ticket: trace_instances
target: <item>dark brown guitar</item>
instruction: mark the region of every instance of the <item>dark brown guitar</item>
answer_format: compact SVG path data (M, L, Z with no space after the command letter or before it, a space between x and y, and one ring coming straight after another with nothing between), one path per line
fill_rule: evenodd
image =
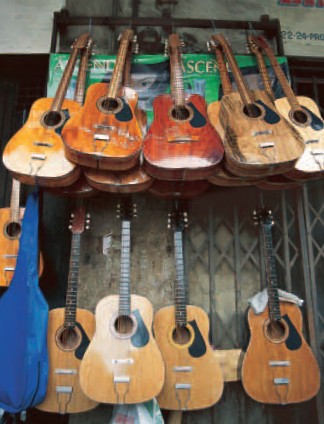
M265 209L255 213L255 219L261 226L266 267L268 306L262 313L256 315L251 307L248 314L248 321L251 334L249 345L244 357L242 368L242 381L244 389L249 396L258 402L274 404L282 404L297 403L308 400L316 395L320 386L320 371L314 354L304 339L302 329L302 315L298 306L292 303L284 302L279 300L272 235L271 228L273 224L271 213Z
M169 49L171 73L171 95L167 94L156 97L153 103L154 113L154 119L143 142L144 166L148 173L157 179L185 181L205 179L212 174L223 156L224 151L221 139L208 120L205 101L202 96L195 94L186 97L184 90L180 48L181 42L178 34L170 34L169 39Z

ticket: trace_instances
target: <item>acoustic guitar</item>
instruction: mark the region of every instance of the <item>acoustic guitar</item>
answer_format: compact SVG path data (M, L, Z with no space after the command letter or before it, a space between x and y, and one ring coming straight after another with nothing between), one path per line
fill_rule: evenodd
M293 91L285 75L276 58L272 49L263 36L250 36L249 40L250 48L259 58L259 64L261 60L260 57L260 50L266 54L284 92L286 97L273 100L278 111L296 130L303 139L305 146L305 151L297 162L292 170L285 174L290 178L300 180L314 179L323 176L324 164L324 122L322 118L317 104L310 98L303 96L296 96Z
M258 402L274 404L287 404L301 402L310 399L316 395L320 386L320 372L314 354L304 339L302 331L302 315L298 306L288 302L283 302L279 300L272 235L271 228L273 224L271 212L266 210L255 212L255 219L261 226L266 267L266 272L268 300L268 306L261 314L255 314L251 307L248 313L248 320L251 336L248 348L245 354L242 366L242 381L244 389L249 396Z
M221 161L216 169L214 174L208 177L208 181L214 185L234 187L252 185L257 183L258 181L262 181L262 178L250 178L236 175L227 170L224 163L225 159L225 155L222 161ZM215 54L223 90L223 95L229 95L234 92L226 65L224 54L219 44L216 44L212 38L207 44L209 50L213 50ZM225 132L220 122L219 117L221 105L221 101L220 100L209 103L207 111L211 123L218 132L223 140L225 137Z
M93 168L108 170L128 170L138 163L142 145L142 135L140 125L137 120L135 112L138 96L134 90L121 84L123 71L129 45L133 37L133 30L127 29L122 32L117 56L110 83L98 83L90 85L87 91L84 105L79 113L69 121L62 132L65 145L65 151L67 158L76 163Z
M251 90L244 79L238 66L230 45L221 33L211 36L214 43L220 45L225 55L234 77L238 91L222 97L219 118L225 132L224 142L225 152L225 164L228 170L234 174L241 176L257 177L281 173L291 169L304 151L304 143L295 129L291 126L279 115L267 93L260 90Z
M22 220L25 208L20 207L20 181L13 179L12 182L12 186L10 204L10 208L0 208L0 227L2 230L0 233L0 286L8 287L13 277L16 265L16 261L18 256L19 246L19 241L22 229ZM41 276L43 269L43 257L41 253L39 255L39 276Z
M143 146L144 168L149 174L158 179L167 180L180 180L185 181L205 179L212 174L223 156L224 151L221 139L208 120L205 101L203 97L197 94L187 96L184 90L181 60L181 40L177 34L170 34L168 48L170 57L171 79L171 93L158 96L153 100L154 119L144 139Z
M83 233L86 220L86 228L89 229L89 217L85 218L85 209L81 206L71 215L72 219L70 227L72 234L70 264L67 288L65 308L52 309L49 313L47 339L49 358L49 365L48 382L46 396L42 403L36 405L39 410L63 414L68 413L77 413L87 411L96 407L97 403L85 396L81 389L79 382L79 369L80 363L93 335L95 328L95 318L92 312L77 307L78 274L81 242L81 234Z
M64 100L76 62L79 50L85 47L90 34L83 34L73 44L71 54L58 87L54 98L42 98L33 103L27 121L23 126L9 141L5 147L3 154L3 163L16 179L26 184L37 185L48 187L64 187L72 184L79 178L80 168L65 157L63 142L61 136L61 131L67 120L75 114L80 108L79 103L69 99Z
M87 396L98 402L118 404L130 404L144 402L158 395L162 388L164 381L164 365L161 354L153 337L151 328L153 316L153 309L151 303L145 298L141 296L130 294L130 252L131 220L134 214L133 205L126 197L120 205L119 214L122 221L121 250L121 275L119 295L110 295L100 300L96 308L96 330L91 343L83 358L80 369L80 385Z
M209 321L206 312L197 306L187 305L183 253L183 231L187 223L187 214L179 210L175 210L169 217L169 226L174 228L174 249L176 271L175 300L175 305L162 308L155 315L153 325L154 333L165 363L166 369L165 383L162 390L157 399L160 407L169 410L193 410L206 408L211 406L219 400L222 394L224 385L222 372L217 358L209 344L208 336L209 330Z

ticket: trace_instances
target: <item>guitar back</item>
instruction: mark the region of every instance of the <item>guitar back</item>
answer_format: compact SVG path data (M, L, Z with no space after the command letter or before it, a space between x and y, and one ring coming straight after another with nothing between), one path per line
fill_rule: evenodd
M175 325L175 310L173 306L166 307L159 310L155 315L153 324L155 337L162 354L166 368L165 383L162 390L157 399L161 408L172 410L194 410L207 408L215 404L221 397L224 385L222 372L217 358L210 346L208 341L209 323L207 314L200 308L195 306L187 305L187 320L191 334L191 338L189 342L183 345L174 342L172 335Z
M308 400L316 395L320 386L320 374L318 365L313 353L305 341L302 334L302 316L298 306L281 301L280 308L285 326L286 335L273 341L267 335L265 331L265 325L269 318L268 308L259 315L255 315L252 309L249 310L248 319L251 336L250 342L242 364L242 383L247 394L256 401L264 403L279 404L297 403Z
M191 95L186 102L186 106L188 109L188 119L176 118L174 103L170 95L161 95L156 98L153 103L154 113L154 119L143 142L144 165L148 172L153 176L159 179L176 180L194 180L203 179L212 174L223 156L223 147L220 137L209 122L206 111L206 104L203 98L198 95Z
M130 88L121 88L118 94L119 105L117 111L108 112L103 106L107 95L108 84L104 83L97 83L90 86L87 92L85 102L79 114L70 119L63 129L62 134L65 145L65 151L67 158L76 163L94 168L109 170L126 170L135 166L138 162L142 144L142 133L140 125L137 120L135 110L137 103L138 96L136 92Z
M49 314L47 339L49 358L49 367L48 382L46 396L43 402L37 405L37 409L44 411L58 413L77 413L87 411L95 408L98 404L86 396L81 389L79 381L79 368L83 354L89 343L95 330L95 316L89 311L77 308L76 317L77 325L76 330L79 332L80 340L71 336L60 335L60 330L64 324L64 320L65 308L59 308L50 311Z
M100 300L96 309L96 330L91 343L83 358L80 368L80 384L85 394L90 398L98 402L118 404L130 404L144 402L158 395L162 388L164 380L164 366L161 354L152 335L151 328L153 311L151 303L144 297L131 294L132 317L135 324L129 334L117 332L115 324L118 317L118 310L119 296L111 295Z
M53 128L53 125L47 127L44 121L44 117L46 113L50 109L53 99L47 98L42 98L33 103L28 119L21 129L10 139L5 147L3 154L3 162L7 169L22 183L34 185L36 184L47 187L61 187L70 185L77 180L80 174L80 168L66 159L64 152L64 146L60 133L66 119L62 111L61 118L58 111L55 117L62 122L57 128ZM63 110L71 116L80 110L80 105L72 100L64 100L63 105Z
M240 176L264 176L274 174L282 173L290 170L302 154L304 150L304 144L300 136L295 129L290 126L276 111L267 93L260 91L253 92L257 104L260 108L261 115L257 118L250 118L244 111L244 105L238 93L232 93L223 97L221 101L220 119L221 123L225 130L224 146L225 148L227 168L233 173Z
M302 108L304 108L310 113L311 121L309 125L297 125L291 118L291 108L287 98L283 98L275 100L275 105L279 113L292 125L302 138L305 144L305 151L295 165L294 169L287 173L287 176L298 180L316 178L320 177L324 169L324 124L318 107L312 99L302 96L297 96L296 98Z

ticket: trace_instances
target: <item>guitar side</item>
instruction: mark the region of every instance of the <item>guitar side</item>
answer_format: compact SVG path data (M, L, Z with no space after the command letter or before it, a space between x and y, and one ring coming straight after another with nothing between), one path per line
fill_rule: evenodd
M90 311L77 308L76 315L77 328L81 330L82 337L81 344L77 349L63 350L58 346L57 339L57 332L64 324L64 318L65 308L59 308L49 311L47 343L48 343L49 361L49 375L46 396L43 402L35 407L43 411L61 413L77 413L87 411L95 408L98 404L86 396L81 389L79 381L79 369L83 353L92 337L95 330L95 317Z
M43 115L50 109L53 99L47 98L42 98L33 103L28 119L23 126L8 142L5 147L3 154L3 163L16 179L25 184L35 185L36 184L47 187L60 187L67 186L75 182L78 178L80 174L80 168L66 159L64 152L64 145L60 135L61 127L54 129L42 123ZM64 100L63 105L63 110L70 116L72 116L81 109L79 104L71 100Z
M286 302L280 302L281 316L287 324L288 334L284 341L278 342L272 342L265 334L265 324L269 317L268 309L256 316L251 308L248 314L248 321L251 334L250 342L242 364L242 382L244 389L249 396L258 402L276 404L296 403L308 400L316 395L320 386L320 371L315 356L303 337L302 332L302 316L298 306Z
M208 120L205 101L200 95L192 95L186 100L186 104L190 112L190 116L185 120L178 120L171 116L174 105L171 95L160 95L153 101L154 119L143 142L144 166L148 173L159 179L176 180L192 180L203 179L212 174L223 156L224 151L221 139Z
M93 168L108 170L127 170L138 164L142 143L142 131L138 121L135 109L137 104L138 96L135 91L128 87L120 89L118 98L121 103L121 110L117 113L109 113L103 109L102 103L107 96L107 90L108 84L104 83L97 83L90 86L87 92L85 102L79 114L73 117L65 126L62 132L62 136L65 144L65 155L73 162Z
M172 337L172 333L175 328L175 322L174 317L175 311L174 306L165 307L161 309L155 314L153 326L155 337L162 354L166 367L165 383L162 390L157 399L161 408L172 410L193 410L207 408L215 404L220 398L222 394L224 385L222 372L216 356L210 346L208 341L209 323L207 314L201 308L187 304L187 320L192 332L192 339L189 345L182 345L174 343Z
M130 337L117 332L114 325L118 312L119 295L111 295L100 300L96 309L96 330L91 343L82 361L80 368L80 383L83 390L88 397L98 402L120 404L130 404L144 402L158 395L162 388L164 380L164 365L161 354L152 335L151 327L153 315L153 309L151 304L146 298L136 295L131 295L132 314L136 323L135 333Z

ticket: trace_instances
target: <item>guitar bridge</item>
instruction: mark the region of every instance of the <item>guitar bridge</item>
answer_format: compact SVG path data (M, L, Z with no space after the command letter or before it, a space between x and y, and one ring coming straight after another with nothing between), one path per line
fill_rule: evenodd
M103 141L108 142L110 138L111 137L107 134L94 134L94 140Z
M259 146L260 148L265 149L274 147L274 142L263 142L265 143L260 143Z
M53 147L53 144L52 143L37 141L33 142L34 147L35 146L46 147Z

